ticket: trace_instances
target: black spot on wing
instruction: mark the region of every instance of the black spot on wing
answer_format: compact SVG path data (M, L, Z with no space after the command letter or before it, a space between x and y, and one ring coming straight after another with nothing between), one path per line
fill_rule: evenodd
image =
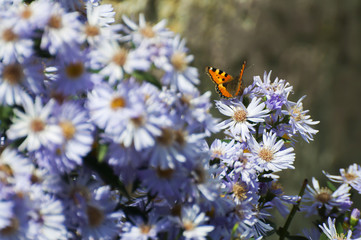
M219 70L219 74L222 74L224 72L221 70Z

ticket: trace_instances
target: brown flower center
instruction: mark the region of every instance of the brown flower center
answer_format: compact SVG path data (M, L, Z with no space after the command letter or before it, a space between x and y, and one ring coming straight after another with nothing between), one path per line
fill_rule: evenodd
M45 124L41 119L37 118L36 118L32 120L30 126L31 130L34 132L40 132L44 130L45 128Z
M170 179L172 176L174 172L174 170L170 169L160 169L159 166L156 170L157 176L161 178L168 179Z
M245 200L247 197L246 195L247 191L245 186L246 185L237 183L235 184L234 184L232 189L235 196L241 201Z
M261 148L261 149L258 154L261 159L267 162L269 162L273 160L274 158L273 152L268 148L265 147Z
M247 113L244 109L240 108L242 109L237 109L234 113L233 118L236 122L240 122L241 123L245 121L246 121L247 117Z
M33 13L30 7L28 6L26 6L21 13L21 18L24 19L29 19L33 14Z
M143 36L147 38L152 38L156 36L154 35L156 35L154 31L150 25L146 25L146 26L140 29L140 32Z
M86 24L85 29L85 34L90 37L98 36L100 34L100 30L98 26L90 25L91 24Z
M97 227L97 226L101 225L104 219L104 214L102 210L94 206L89 205L87 208L87 214L89 222L89 225L93 227Z
M352 173L347 173L344 175L345 177L348 181L352 181L356 179L357 179L357 175Z
M117 53L114 54L112 60L116 65L120 66L124 66L126 62L128 54L127 50L122 48L120 48Z
M140 127L144 125L145 123L146 122L144 117L142 116L138 116L140 117L135 117L131 119L132 123L137 127Z
M171 62L174 67L178 72L182 72L187 68L186 55L184 52L178 52L178 51L174 53L173 54L171 58Z
M14 63L16 64L10 64L5 66L3 70L3 79L9 83L9 84L14 85L20 84L23 80L24 78L24 74L22 66L20 64Z
M84 66L82 62L76 62L74 63L70 63L66 68L66 73L69 78L74 79L78 78L83 74L85 70Z
M13 30L9 28L9 29L4 30L2 34L2 39L3 37L4 41L8 42L12 42L17 40L18 39L18 35L17 34L13 32Z
M147 225L141 225L140 228L141 233L145 235L146 235L151 231L152 227L153 226Z
M315 198L322 203L324 203L324 204L329 202L332 198L332 194L331 190L326 187L322 187L320 190L320 192L318 194Z
M1 234L6 236L7 235L11 235L15 233L17 231L18 231L20 225L18 219L14 217L12 219L11 217L11 222L9 226L6 227L1 229L0 232Z
M162 131L162 133L157 139L159 143L165 146L169 146L173 143L175 139L175 135L173 130L169 128L164 128Z
M51 16L48 22L48 25L50 28L59 29L63 27L62 24L62 20L60 15L55 15Z

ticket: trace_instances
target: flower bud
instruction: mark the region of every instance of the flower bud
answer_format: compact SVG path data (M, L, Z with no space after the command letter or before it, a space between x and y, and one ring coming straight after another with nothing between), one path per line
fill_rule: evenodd
M350 220L350 224L351 226L355 226L358 222L358 221L360 218L360 210L356 208L354 208L351 213Z

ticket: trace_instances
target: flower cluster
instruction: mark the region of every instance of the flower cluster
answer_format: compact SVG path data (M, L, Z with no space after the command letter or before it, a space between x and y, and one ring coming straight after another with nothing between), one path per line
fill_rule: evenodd
M300 196L285 195L279 181L278 172L294 168L294 144L299 137L310 143L317 132L313 127L319 121L313 121L303 106L303 96L296 103L288 99L293 87L283 79L271 80L271 73L265 73L263 77L255 76L252 84L245 88L242 95L232 99L215 101L216 108L229 119L221 121L211 115L210 91L201 95L196 86L200 81L198 70L190 65L194 57L188 53L185 40L167 29L165 19L154 25L148 23L142 14L136 22L123 15L121 24L115 24L113 7L95 0L82 1L44 0L26 1L6 0L0 8L0 145L0 239L204 239L261 238L276 230L270 222L271 209L277 209L283 217L290 213L289 206L300 202ZM327 236L335 237L334 219L350 212L351 204L350 193L351 187L361 193L361 166L354 164L347 170L341 170L341 176L326 175L331 180L343 184L337 189L320 188L317 180L313 180L313 188L308 187L300 209L310 215L318 211L322 216L321 228ZM350 218L355 230L347 233L347 238L361 235L361 223L354 213ZM215 139L208 147L207 138L220 130L224 130L225 139ZM322 225L329 216L328 225Z

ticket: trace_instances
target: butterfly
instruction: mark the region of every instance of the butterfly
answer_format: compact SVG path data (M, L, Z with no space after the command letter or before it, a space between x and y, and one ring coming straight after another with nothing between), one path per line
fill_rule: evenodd
M245 67L246 61L244 61L238 78L236 79L235 79L230 75L223 71L217 68L210 67L206 67L206 71L208 75L209 75L211 79L216 85L216 89L220 96L224 98L234 98L238 95L241 95L243 91L242 84L242 78Z

